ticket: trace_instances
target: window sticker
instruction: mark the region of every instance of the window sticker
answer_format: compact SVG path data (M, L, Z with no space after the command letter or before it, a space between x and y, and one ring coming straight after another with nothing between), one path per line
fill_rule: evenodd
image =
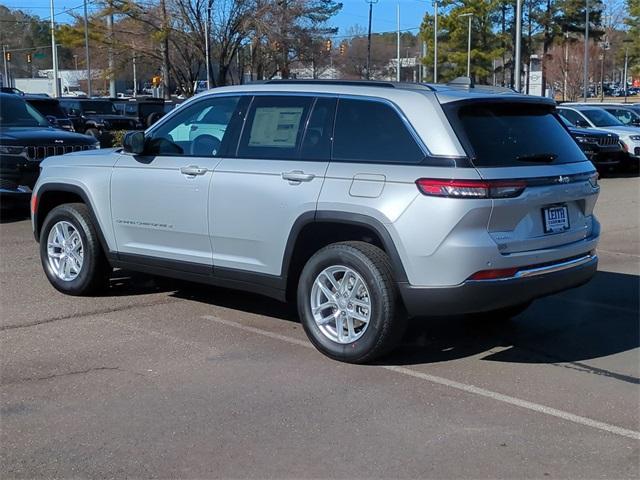
M295 147L304 107L257 107L255 113L248 145L251 147L268 147L291 148Z

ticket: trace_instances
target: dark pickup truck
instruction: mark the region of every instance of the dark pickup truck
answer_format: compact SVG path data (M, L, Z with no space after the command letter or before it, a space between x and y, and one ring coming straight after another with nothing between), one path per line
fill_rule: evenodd
M81 98L69 98L61 97L60 103L73 123L76 132L90 135L99 140L102 147L111 147L113 139L113 132L121 130L139 130L144 128L137 118L120 115L111 100L107 99Z

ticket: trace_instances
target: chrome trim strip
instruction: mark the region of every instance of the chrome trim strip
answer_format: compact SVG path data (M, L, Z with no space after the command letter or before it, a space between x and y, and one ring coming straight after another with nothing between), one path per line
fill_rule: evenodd
M551 265L518 271L512 278L525 278L557 272L580 266L598 259L596 255L589 254L582 257Z

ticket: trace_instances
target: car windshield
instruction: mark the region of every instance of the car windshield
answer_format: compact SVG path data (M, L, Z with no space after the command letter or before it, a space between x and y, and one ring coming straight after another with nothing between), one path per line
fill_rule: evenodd
M46 118L39 113L35 108L25 102L21 97L12 95L0 95L0 126L5 127L48 127L49 123Z
M53 100L28 99L27 102L38 110L41 114L46 116L49 115L53 116L57 118L64 118L65 116L62 110L58 101Z
M517 166L536 164L554 164L584 161L584 155L555 115L552 108L546 105L508 104L497 103L477 104L473 103L459 107L452 106L447 108L449 117L456 115L458 121L453 121L456 131L468 150L476 167L494 167Z
M601 109L586 109L580 111L597 127L618 126L624 125L617 119L612 115L606 111Z
M81 108L83 113L88 114L117 114L115 107L111 102L107 101L84 101L80 102Z

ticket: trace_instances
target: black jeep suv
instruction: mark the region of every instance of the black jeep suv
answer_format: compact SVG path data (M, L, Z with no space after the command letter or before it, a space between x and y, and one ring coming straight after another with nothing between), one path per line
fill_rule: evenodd
M88 134L99 140L102 147L111 147L113 140L113 132L121 130L138 130L143 128L136 118L123 116L119 114L111 100L104 99L64 97L59 100L62 106L73 123L76 132Z
M46 96L32 95L25 95L24 98L27 103L36 109L40 113L45 116L52 126L66 130L71 132L75 131L73 124L67 115L61 107L58 99Z
M69 132L52 127L46 118L20 96L12 94L0 93L0 206L4 209L27 206L31 192L38 178L40 161L49 156L65 154L71 152L98 148L98 144L93 137Z

